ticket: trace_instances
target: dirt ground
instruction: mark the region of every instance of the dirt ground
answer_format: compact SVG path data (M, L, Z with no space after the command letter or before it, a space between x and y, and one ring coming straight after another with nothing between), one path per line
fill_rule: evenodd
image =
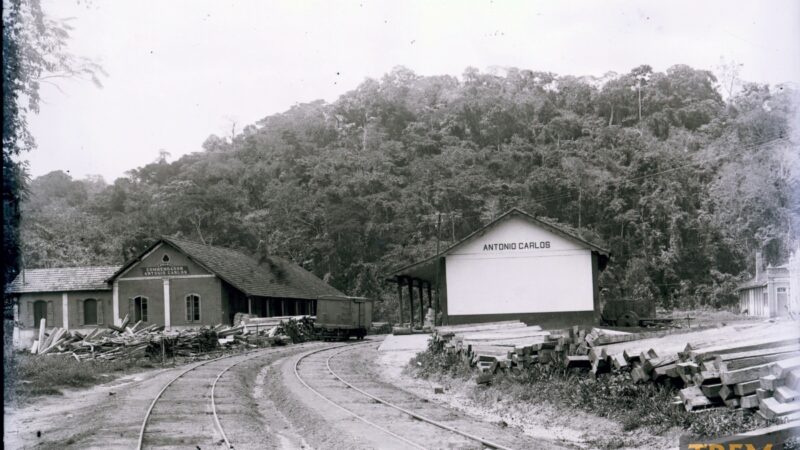
M575 448L603 448L620 446L631 449L671 448L677 446L680 429L675 429L663 435L652 435L641 429L629 432L624 431L621 424L605 418L549 404L516 402L503 398L502 393L492 387L479 386L472 380L461 380L443 377L433 380L426 380L415 378L402 369L416 353L424 349L424 345L404 345L400 342L384 345L379 349L377 365L380 374L385 380L432 402L442 404L489 422L506 424L519 429L527 435L550 441L554 440L563 445ZM405 336L390 336L387 340L402 341ZM444 393L435 395L434 390L436 386L444 388Z
M189 365L172 368L148 370L87 389L65 390L63 396L43 396L28 404L16 407L4 406L4 447L11 449L35 448L40 449L126 449L135 448L142 421L151 401L165 384ZM306 344L281 348L281 354L257 359L236 366L218 384L217 399L221 420L230 438L244 444L236 448L307 448L301 439L283 439L284 435L291 435L291 430L276 435L278 439L266 439L276 427L274 408L264 409L255 393L265 382L257 378L264 365L307 349ZM210 388L211 379L199 381L202 390ZM307 346L321 345L312 343Z
M705 308L696 308L698 309L684 310L676 309L669 311L661 310L657 310L657 316L663 318L671 318L675 319L675 323L683 326L688 325L692 327L698 327L729 323L738 323L759 322L764 321L764 318L754 317L739 314L730 310Z
M388 336L376 351L377 344L367 344L371 351L353 352L353 360L366 376L358 379L358 371L349 374L359 384L394 392L395 398L405 398L404 392L426 400L432 407L445 408L473 423L485 422L497 428L505 428L512 434L523 434L542 444L537 447L598 448L619 447L641 449L674 447L680 430L661 436L651 435L641 429L625 433L620 424L608 419L551 405L510 401L492 387L478 387L474 382L442 378L434 381L416 379L403 371L409 360L426 347L427 335ZM232 441L243 443L235 448L321 449L384 448L389 445L387 437L320 398L300 384L294 374L294 361L308 349L338 344L314 343L296 347L278 356L250 361L237 366L219 385L220 405L228 410L220 418ZM63 396L47 396L17 408L6 407L4 413L4 448L98 448L134 448L143 417L152 399L165 383L187 366L174 368L148 370L88 389L65 391ZM344 402L363 408L365 400L353 393L340 396ZM331 374L321 383L337 389ZM444 387L444 394L433 393L436 386ZM340 366L339 370L350 370L348 365ZM418 405L419 399L407 404Z
M139 426L150 402L160 389L179 369L154 369L90 388L77 390L65 390L63 396L45 396L25 406L13 409L4 406L4 448L54 448L113 448L128 449L135 447Z

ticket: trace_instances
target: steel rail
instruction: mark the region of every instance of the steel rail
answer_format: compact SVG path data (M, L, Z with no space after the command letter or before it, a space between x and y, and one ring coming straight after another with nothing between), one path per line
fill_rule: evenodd
M403 412L417 419L476 441L488 447L500 450L511 450L510 448L483 438L460 430L417 413L413 412L402 407L391 403L365 391L358 388L352 384L345 380L330 367L330 360L334 357L346 352L351 349L345 349L330 355L326 361L326 368L340 381L352 389L368 397L385 405Z
M212 384L211 389L211 402L213 418L218 429L225 443L230 450L234 448L230 442L222 426L216 409L215 394L215 389L218 381L227 371L240 364L251 360L260 355L254 355L228 366L219 373ZM263 352L260 354L266 354L272 352ZM282 352L278 351L274 353L280 354Z
M418 449L426 449L426 448L395 433L361 416L328 398L305 382L300 375L298 367L301 361L310 356L323 351L330 350L343 347L358 346L371 343L372 342L365 342L356 344L345 344L334 347L320 349L307 353L296 360L294 367L294 373L298 380L308 389L332 405L346 412L361 421L381 431Z
M146 427L155 405L167 389L176 381L191 371L197 368L213 362L228 358L246 355L254 353L258 353L234 364L224 369L222 374L234 366L266 353L272 353L267 350L273 350L276 348L272 347L267 349L253 350L241 353L226 355L199 363L183 371L166 383L155 397L149 406L142 423L139 434L137 446L137 450L143 450L143 441ZM232 448L222 428L216 413L213 396L214 392L214 388L221 375L219 373L212 386L212 410L214 413L214 420L227 445Z

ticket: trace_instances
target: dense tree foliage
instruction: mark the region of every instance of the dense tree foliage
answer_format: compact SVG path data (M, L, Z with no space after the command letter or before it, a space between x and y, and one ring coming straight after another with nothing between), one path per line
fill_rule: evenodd
M389 310L394 302L383 279L389 269L432 254L437 246L454 242L513 206L565 226L611 250L613 258L600 280L608 298L649 298L663 305L731 304L734 283L752 266L752 253L761 248L772 263L783 259L793 244L799 214L797 149L791 128L796 94L788 88L749 84L723 101L714 74L678 64L661 74L644 65L604 81L511 68L499 75L468 68L460 79L448 76L421 76L399 67L379 80L369 79L331 104L321 101L296 105L284 113L269 116L232 137L209 136L202 150L169 163L164 156L107 186L99 179L74 180L59 171L33 180L31 197L25 205L24 252L29 266L121 263L161 235L177 235L258 253L286 255L349 294L386 297Z

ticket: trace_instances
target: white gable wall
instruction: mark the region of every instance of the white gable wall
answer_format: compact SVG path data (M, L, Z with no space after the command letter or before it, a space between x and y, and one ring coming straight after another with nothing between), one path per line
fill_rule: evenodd
M482 235L474 238L446 255L447 303L448 315L467 315L583 311L593 311L592 255L589 249L518 217L513 217L499 223Z

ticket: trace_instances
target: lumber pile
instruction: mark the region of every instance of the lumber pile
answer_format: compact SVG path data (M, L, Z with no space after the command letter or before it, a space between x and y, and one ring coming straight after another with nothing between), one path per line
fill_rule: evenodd
M661 332L631 333L595 328L588 330L578 328L544 331L538 326L529 326L517 320L491 323L436 327L432 335L432 343L437 350L459 354L479 371L478 384L490 382L492 375L499 371L522 370L535 364L550 364L569 369L583 370L595 376L604 372L626 373L632 383L668 383L682 389L674 400L674 405L693 411L716 407L754 410L766 419L785 418L792 420L800 418L800 334L792 322L780 324L771 323L717 328L690 333Z
M256 317L243 314L237 314L233 322L240 324L245 334L252 333L265 335L269 337L282 336L288 337L291 342L296 343L312 340L316 338L316 334L314 327L315 316L308 316L304 315L296 316ZM240 318L239 323L235 319Z
M250 348L285 344L313 339L313 319L308 316L269 318L254 326L259 319L245 319L240 325L234 326L222 325L200 327L195 329L165 330L163 326L153 324L146 326L140 321L132 325L127 315L119 326L111 325L104 329L97 328L86 334L61 328L54 328L47 334L44 319L40 325L38 336L29 351L37 355L69 355L80 361L88 359L112 360L119 358L131 358L149 356L156 358L162 358L168 356L194 357L213 350L223 349Z
M539 326L528 326L518 320L489 323L435 327L432 337L434 344L444 351L459 354L482 373L492 374L499 370L521 369L535 363L554 361L560 361L571 367L586 365L578 350L579 345L575 345L574 341L581 339L585 336L585 331L576 329L570 330L573 334L545 331Z

